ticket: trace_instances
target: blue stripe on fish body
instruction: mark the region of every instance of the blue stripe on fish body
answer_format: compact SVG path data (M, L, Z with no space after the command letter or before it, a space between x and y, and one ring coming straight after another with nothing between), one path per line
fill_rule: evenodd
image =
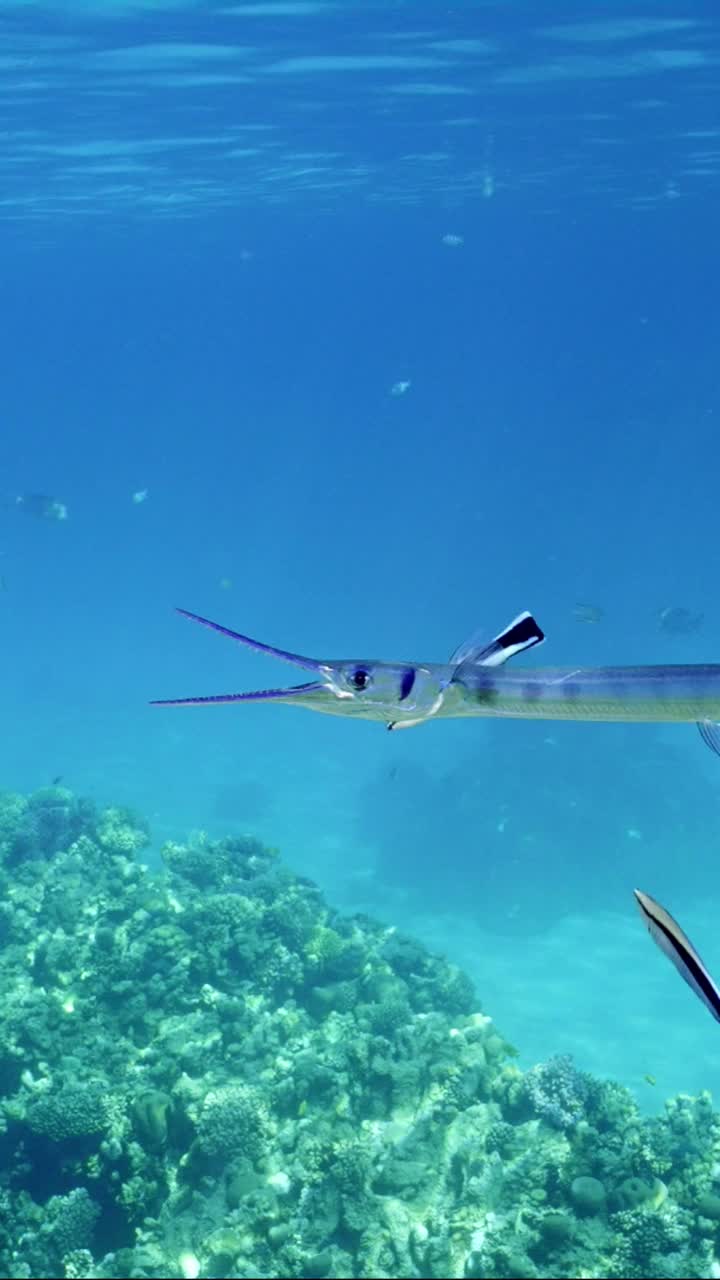
M405 670L402 675L400 689L400 702L404 701L408 698L414 687L416 679L416 669L412 667Z
M491 676L485 676L479 673L473 676L472 681L470 685L472 693L478 703L484 706L489 706L498 699L498 690L496 680Z
M522 694L523 698L529 702L540 700L543 692L539 683L534 680L530 679L524 684Z

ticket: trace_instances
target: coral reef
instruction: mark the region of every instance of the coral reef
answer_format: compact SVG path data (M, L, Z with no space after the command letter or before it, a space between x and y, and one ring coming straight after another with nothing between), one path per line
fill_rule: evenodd
M587 1078L575 1068L569 1055L561 1055L550 1059L547 1063L539 1064L532 1068L525 1077L526 1092L535 1113L554 1127L561 1129L572 1127L583 1117L589 1091Z
M329 909L315 886L284 869L276 853L247 838L167 845L164 870L153 873L138 860L148 838L144 824L122 810L97 811L59 787L28 797L0 796L0 979L0 1274L10 1277L398 1277L705 1277L720 1273L720 1120L707 1096L672 1099L660 1117L643 1118L624 1088L592 1078L561 1057L524 1072L462 974L416 942L363 917L343 917Z

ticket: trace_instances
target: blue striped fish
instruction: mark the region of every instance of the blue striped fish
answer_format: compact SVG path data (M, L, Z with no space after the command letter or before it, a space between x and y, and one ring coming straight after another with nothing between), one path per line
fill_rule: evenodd
M720 991L705 966L694 946L670 913L648 894L635 888L634 893L638 907L652 938L675 966L681 975L716 1020L720 1022Z

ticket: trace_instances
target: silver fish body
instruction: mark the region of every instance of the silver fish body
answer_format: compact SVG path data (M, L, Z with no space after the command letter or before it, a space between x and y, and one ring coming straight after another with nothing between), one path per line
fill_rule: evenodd
M460 674L445 664L392 663L351 659L322 664L321 670L333 684L312 685L295 690L288 701L322 713L393 723L395 728L432 719L469 717L612 722L692 723L705 720L720 720L720 664L701 666L650 666L590 668L540 668L503 672L468 664ZM414 672L413 692L401 703L398 693L409 670ZM352 687L357 671L367 672L367 683L361 691Z
M702 665L673 665L582 668L540 668L497 673L481 668L467 670L454 677L439 714L447 716L484 716L531 719L620 722L696 722L720 719L720 664Z
M529 611L520 614L487 645L472 637L455 651L447 663L390 662L374 659L318 660L259 642L195 614L179 610L185 616L256 651L285 661L312 673L305 684L252 692L163 700L165 705L207 705L260 701L282 702L327 714L384 722L389 729L415 726L433 719L468 717L617 722L696 723L707 746L720 756L720 664L595 667L549 667L507 671L504 662L544 640L544 634Z

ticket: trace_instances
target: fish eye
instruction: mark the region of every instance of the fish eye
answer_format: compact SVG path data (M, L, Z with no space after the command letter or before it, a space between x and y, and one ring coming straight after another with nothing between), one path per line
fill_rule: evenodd
M349 680L354 689L361 691L367 688L370 679L368 670L362 668L356 668L350 675Z

